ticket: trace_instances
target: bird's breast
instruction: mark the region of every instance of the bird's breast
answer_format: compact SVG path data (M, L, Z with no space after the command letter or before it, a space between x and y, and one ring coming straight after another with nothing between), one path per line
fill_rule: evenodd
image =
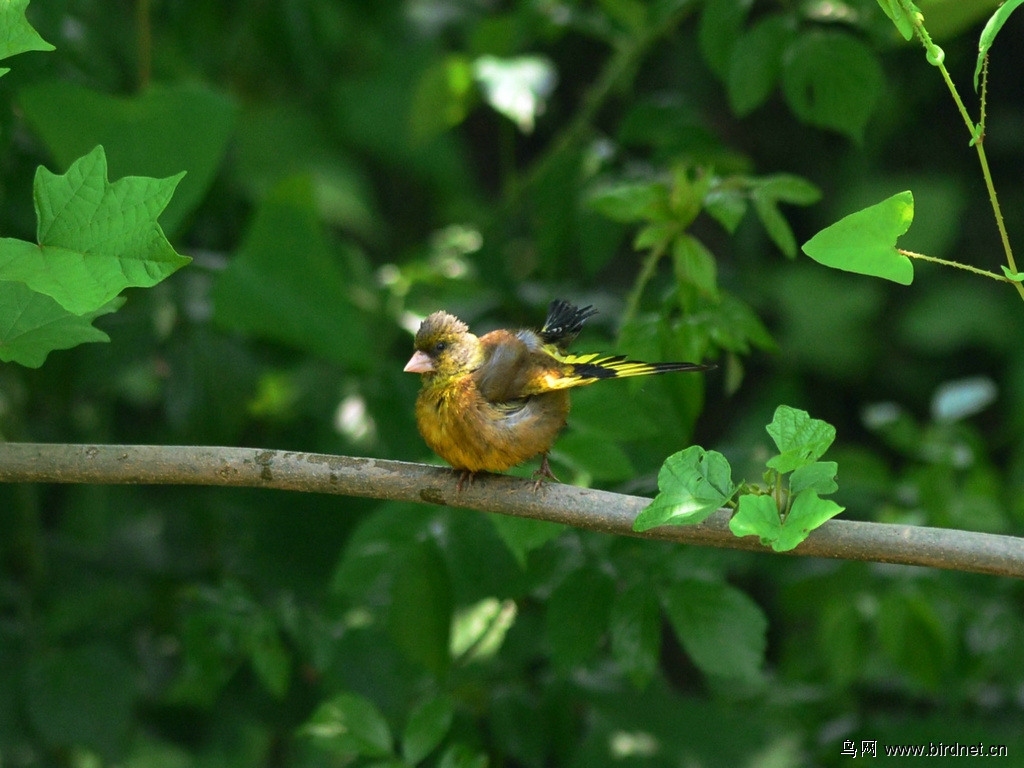
M563 391L550 392L506 403L493 403L486 400L472 386L453 386L435 390L425 388L417 399L416 410L417 424L426 444L455 468L473 471L503 471L548 451L565 425L569 407L568 393Z

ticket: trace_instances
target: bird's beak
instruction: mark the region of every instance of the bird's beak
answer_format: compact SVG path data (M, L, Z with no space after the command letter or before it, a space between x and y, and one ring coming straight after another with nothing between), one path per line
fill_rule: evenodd
M416 351L405 366L403 370L406 372L419 373L434 372L434 367L433 363L428 355L422 351Z

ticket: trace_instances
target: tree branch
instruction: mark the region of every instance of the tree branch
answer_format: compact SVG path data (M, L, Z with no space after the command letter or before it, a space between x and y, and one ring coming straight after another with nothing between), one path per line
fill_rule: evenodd
M0 482L211 485L268 488L446 505L554 522L603 533L751 551L766 551L754 537L736 538L728 528L729 510L720 510L703 523L693 526L665 526L639 534L632 530L633 520L651 499L551 483L534 492L532 481L500 475L482 475L457 494L454 473L441 467L385 460L248 448L173 446L136 446L0 443ZM797 549L785 554L925 566L960 571L1024 578L1024 538L956 530L831 519L813 533Z

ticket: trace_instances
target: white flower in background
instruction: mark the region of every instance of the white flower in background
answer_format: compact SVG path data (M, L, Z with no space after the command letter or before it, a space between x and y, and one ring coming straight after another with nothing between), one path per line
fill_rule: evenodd
M538 56L528 56L506 59L490 56L482 56L473 63L474 77L481 87L486 100L494 109L513 120L522 132L529 133L533 130L536 118L544 112L546 99L554 89L558 78L553 65L548 59Z

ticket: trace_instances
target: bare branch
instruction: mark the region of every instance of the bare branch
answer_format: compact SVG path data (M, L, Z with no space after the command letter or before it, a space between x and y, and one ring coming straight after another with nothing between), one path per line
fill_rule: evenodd
M246 448L174 446L136 446L0 443L0 482L211 485L255 487L447 505L554 522L598 532L708 546L766 552L754 537L736 538L728 528L729 510L720 510L699 526L665 526L639 534L632 530L633 520L651 499L551 483L534 492L531 480L484 474L457 494L454 474L446 468L386 460ZM1024 578L1024 538L947 529L838 520L831 520L815 531L798 548L786 554L913 565Z

